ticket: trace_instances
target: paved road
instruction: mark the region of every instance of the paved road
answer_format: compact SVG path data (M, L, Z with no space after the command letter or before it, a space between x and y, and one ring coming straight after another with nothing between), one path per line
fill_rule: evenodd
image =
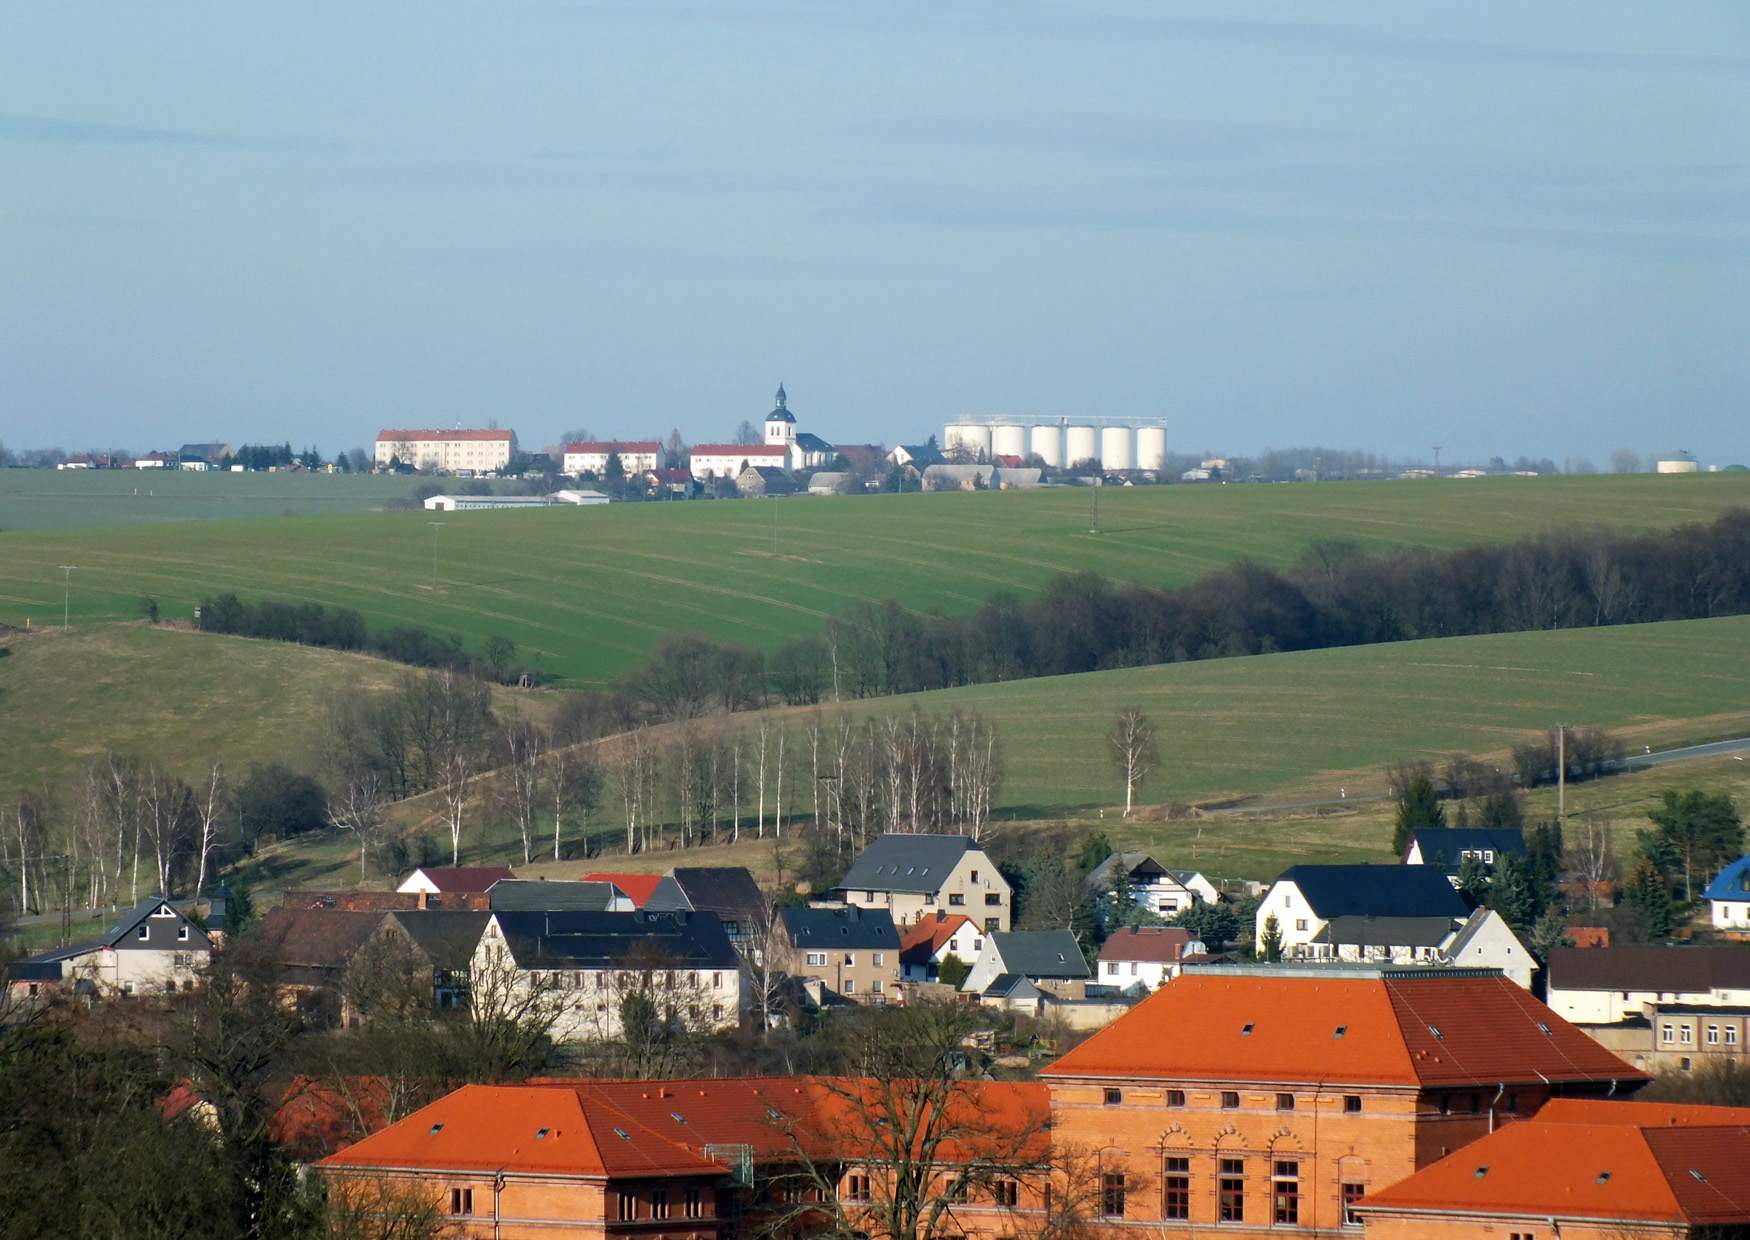
M1740 761L1750 761L1741 755L1750 754L1750 736L1629 755L1615 769L1619 772L1647 769L1674 763L1725 756L1738 756ZM1208 812L1223 815L1292 812L1390 800L1386 792L1345 797L1287 802L1244 801L1212 808Z

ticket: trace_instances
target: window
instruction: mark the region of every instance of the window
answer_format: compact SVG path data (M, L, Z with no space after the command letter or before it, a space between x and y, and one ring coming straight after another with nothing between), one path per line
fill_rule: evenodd
M855 979L845 979L843 991L847 995L854 994L856 989Z
M990 892L985 894L984 901L986 906L993 906L1000 907L1002 903L1002 898L1001 893L995 892Z
M1276 1109L1279 1111L1293 1111L1295 1108L1295 1096L1291 1093L1278 1093L1276 1096Z
M1362 1225L1361 1217L1354 1209L1355 1204L1365 1195L1365 1185L1358 1183L1346 1182L1341 1185L1341 1195L1343 1210L1343 1225L1349 1227L1358 1227Z
M1301 918L1296 920L1296 930L1304 932L1308 927L1307 919Z
M1706 1028L1706 1042L1710 1045L1717 1045L1720 1040L1720 1026L1713 1024L1709 1024Z
M1189 1157L1171 1156L1165 1159L1163 1218L1170 1220L1189 1220L1190 1189Z
M633 1220L637 1218L636 1197L631 1191L620 1191L617 1195L617 1218L621 1221Z
M721 972L714 972L712 975L712 982L711 984L713 989L720 989L723 983L722 978L723 976Z
M996 1205L1008 1208L1015 1208L1018 1202L1018 1184L1012 1180L997 1180L993 1187L993 1200Z
M824 967L827 963L826 953L822 952L808 952L806 958L807 965L815 967Z
M190 937L189 928L186 924L178 927L177 939L181 942L188 942Z
M884 990L884 983L882 979L875 979L871 985L872 993L881 994Z
M1104 1105L1111 1106L1121 1105L1123 1100L1123 1091L1119 1088L1108 1087L1104 1089L1103 1099Z
M1109 976L1115 976L1118 972L1118 966L1117 962L1109 961L1104 963L1106 971Z
M1510 1240L1536 1240L1536 1232L1512 1232L1510 1235Z
M142 941L150 939L150 929L147 924L142 923L138 930L137 938Z
M1685 1024L1680 1027L1680 1043L1687 1046L1693 1042L1694 1032L1693 1026Z
M871 890L865 893L867 902L874 903L877 897L875 892Z
M452 1188L450 1195L450 1215L473 1215L473 1188Z
M1726 1045L1735 1045L1738 1041L1738 1031L1735 1025L1726 1025L1724 1028L1724 1041Z
M1244 1163L1242 1159L1219 1159L1218 1198L1218 1222L1242 1222L1244 1215Z
M951 893L949 897L949 905L956 907L963 906L965 902L963 893Z
M846 952L843 957L843 964L847 967L854 967L856 964L856 957L854 952Z
M885 952L874 952L872 958L872 964L877 967L884 967L885 961Z
M934 893L925 893L924 900L926 906L933 906L936 902L936 897Z
M1123 1173L1105 1173L1102 1178L1102 1214L1106 1217L1124 1217L1126 1204L1125 1179Z
M975 869L970 871L970 882L977 883L979 878L978 871Z
M1165 1092L1165 1102L1168 1107L1183 1107L1187 1104L1185 1091L1178 1089L1170 1089Z
M1667 1044L1671 1043L1675 1041L1675 1031L1674 1026L1668 1023L1661 1024L1661 1042Z
M703 1217L703 1211L702 1190L697 1187L692 1187L685 1190L684 1201L684 1214L686 1218L695 1219Z
M1275 1160L1274 1165L1273 1186L1273 1221L1278 1224L1298 1224L1299 1189L1298 1162L1294 1160Z
M1358 1114L1362 1112L1362 1099L1360 1095L1344 1095L1343 1104L1344 1114Z
M1240 1094L1236 1091L1221 1091L1220 1104L1222 1109L1238 1109L1240 1105Z
M664 1189L653 1189L650 1196L650 1216L654 1219L668 1219L670 1210L670 1202L668 1190Z
M987 917L984 922L984 929L987 933L992 932L996 932L1001 930L1001 919L997 917Z
M869 1201L871 1197L870 1177L866 1174L860 1173L853 1173L846 1177L845 1199L855 1201Z
M1131 961L1133 962L1129 962L1129 975L1136 976L1138 972L1138 962Z

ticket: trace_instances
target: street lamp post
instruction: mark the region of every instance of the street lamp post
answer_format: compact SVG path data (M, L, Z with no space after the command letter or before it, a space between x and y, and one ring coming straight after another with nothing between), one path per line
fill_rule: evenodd
M433 530L432 555L432 576L431 591L435 597L438 587L439 544L438 531L442 528L443 522L427 522Z
M77 566L71 565L59 565L64 574L64 602L63 625L64 629L68 627L70 611L70 581L71 573L76 570Z

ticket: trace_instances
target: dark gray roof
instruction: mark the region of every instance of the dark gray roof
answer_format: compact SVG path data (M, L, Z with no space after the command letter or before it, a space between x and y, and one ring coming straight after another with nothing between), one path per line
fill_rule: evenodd
M1315 915L1326 920L1341 917L1466 917L1470 909L1439 867L1392 865L1299 865L1284 872L1277 881L1295 883Z
M898 951L901 939L890 912L885 909L861 909L854 906L840 907L815 907L792 906L781 909L780 914L791 944L798 949L851 948Z
M494 914L518 967L529 969L635 967L641 962L657 967L734 969L738 959L717 915L706 912L640 912L507 912Z
M1031 978L1058 978L1065 979L1088 978L1092 976L1080 947L1072 932L1065 930L992 932L989 938L1006 973L1018 973Z
M149 950L204 950L210 948L210 940L202 929L160 896L154 896L143 900L122 914L96 944L116 948L133 948ZM189 929L187 940L178 938L178 929L185 926ZM144 940L139 937L137 930L144 923L149 934ZM153 916L161 911L167 911L167 916Z
M834 451L834 445L817 435L806 432L798 432L795 437L795 442L798 447L808 451L816 451L823 452Z
M1453 932L1454 920L1448 917L1382 917L1344 916L1331 919L1313 941L1319 943L1373 947L1437 947Z
M885 834L874 840L849 868L839 886L838 890L866 890L929 893L937 892L965 853L979 849L977 843L966 835L918 834Z
M1629 945L1587 949L1557 948L1550 952L1548 982L1550 989L1573 989L1667 993L1698 993L1714 989L1750 989L1750 945L1677 946Z
M461 970L468 966L491 915L486 912L425 910L390 914L437 969Z
M606 882L527 880L499 880L487 891L492 911L611 911L616 893L614 886Z
M658 885L644 907L649 911L684 910L711 912L728 919L743 921L757 917L765 905L765 897L750 872L744 867L674 867Z
M987 985L982 993L986 997L1010 999L1042 997L1043 992L1026 977L1017 973L1005 973L997 976Z
M1133 851L1111 853L1088 874L1086 885L1090 891L1109 889L1115 881L1120 867L1134 878L1140 874L1149 877L1171 873L1146 853Z
M1412 843L1420 843L1424 865L1441 866L1456 873L1465 852L1492 851L1498 856L1511 854L1523 857L1527 852L1520 828L1421 828L1412 837Z

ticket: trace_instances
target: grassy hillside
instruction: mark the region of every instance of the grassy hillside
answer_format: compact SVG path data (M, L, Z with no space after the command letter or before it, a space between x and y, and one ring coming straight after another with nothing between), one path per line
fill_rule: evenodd
M493 633L515 639L525 660L580 683L607 679L633 666L666 633L691 630L767 648L793 636L818 632L825 618L854 600L895 597L915 608L964 612L998 589L1033 590L1058 572L1085 569L1162 586L1185 583L1239 558L1286 565L1318 539L1342 537L1370 546L1452 547L1525 535L1556 525L1598 523L1633 529L1664 527L1750 504L1750 474L1670 478L1654 476L1109 490L1102 495L1098 535L1088 530L1089 495L1081 490L629 505L579 510L448 514L435 533L428 513L304 519L194 522L141 528L0 533L0 623L58 621L65 564L73 564L72 615L80 622L130 617L144 593L161 598L167 615L185 616L202 594L218 592L355 606L374 624L412 624L459 634L475 649Z
M78 471L0 469L0 531L42 530L159 523L200 519L362 513L380 509L387 499L408 495L425 478L355 475L114 470Z
M63 778L107 747L162 764L193 782L210 756L219 756L236 772L253 762L276 760L298 769L315 769L321 716L328 695L340 689L388 688L408 669L364 656L128 623L10 635L0 643L0 796L39 780ZM538 717L548 710L545 695L523 694L495 689L501 709L509 709L513 695L523 713Z

